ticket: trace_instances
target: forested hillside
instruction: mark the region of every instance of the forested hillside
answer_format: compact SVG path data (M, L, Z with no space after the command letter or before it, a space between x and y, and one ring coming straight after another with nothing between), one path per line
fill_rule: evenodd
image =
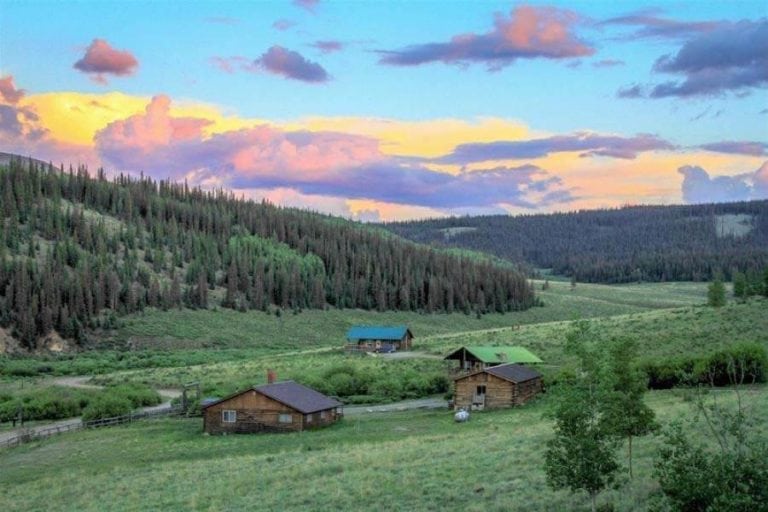
M768 201L681 206L641 206L616 209L524 216L485 216L427 220L385 224L386 229L411 240L440 246L459 247L481 251L519 263L524 262L536 267L550 269L556 274L572 276L581 281L608 283L639 281L666 281L707 280L719 272L729 279L733 271L760 272L768 263Z
M102 171L91 177L85 169L63 171L29 160L13 160L0 171L0 327L11 330L26 348L54 329L64 337L82 341L90 328L112 326L118 315L138 312L147 307L165 308L218 306L246 310L321 308L329 307L398 310L502 312L529 308L534 302L533 291L523 275L512 268L485 260L438 251L403 240L377 229L318 214L239 199L222 191L208 192L175 183L122 176L111 182Z

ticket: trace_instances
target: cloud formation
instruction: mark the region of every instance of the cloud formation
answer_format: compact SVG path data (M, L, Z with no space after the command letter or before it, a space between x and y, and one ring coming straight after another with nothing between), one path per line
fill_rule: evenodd
M634 159L640 152L675 149L672 144L654 135L642 134L631 137L585 133L576 133L571 135L561 135L538 139L514 141L500 141L488 143L471 143L458 145L452 153L436 159L439 163L464 165L475 162L512 159L531 159L544 157L552 153L582 151L581 157L601 156L624 159Z
M668 19L646 13L639 13L613 18L601 22L600 25L613 25L634 26L638 29L626 38L628 39L647 38L663 38L672 39L685 38L698 34L710 32L721 26L723 22L714 21L692 22L687 22Z
M293 0L293 4L314 14L316 8L320 1L321 0Z
M700 145L700 148L710 151L729 154L736 154L754 156L764 156L768 155L768 144L754 141L723 141L719 142Z
M337 52L343 50L345 46L345 43L335 40L319 40L310 45L325 54Z
M682 166L677 171L684 177L681 188L684 201L689 204L743 201L758 199L768 199L768 162L764 162L760 168L753 172L732 176L716 176L712 177L702 168L698 166Z
M255 65L267 72L285 77L285 78L297 80L309 83L321 83L329 81L331 77L321 65L315 62L309 61L297 52L289 50L280 46L276 45L271 47L260 57L254 61Z
M91 75L94 80L99 83L106 84L107 82L105 75L124 76L132 74L138 66L138 60L128 51L114 49L106 40L95 38L88 47L83 57L72 66L80 71Z
M7 76L0 78L0 101L7 103L14 104L23 98L25 91L21 89L17 89L14 83L14 79L12 75L7 75Z
M519 59L543 58L548 59L563 59L589 56L595 52L594 48L585 43L574 34L574 29L580 20L579 16L571 11L550 7L519 6L513 9L508 18L501 14L497 14L494 21L494 28L489 32L482 34L467 33L454 36L450 41L433 43L411 45L398 50L381 51L380 64L399 66L416 66L433 62L441 62L449 64L464 64L478 62L486 64L490 71L497 71Z
M625 65L625 62L623 60L613 59L604 59L592 63L592 66L596 68L607 68L621 66Z
M721 94L728 91L743 92L749 89L768 85L768 18L757 21L743 21L723 25L712 31L695 36L684 44L676 54L663 56L656 61L654 68L656 72L680 75L683 81L670 81L656 85L650 93L651 98L678 97L686 97Z
M272 25L273 28L280 31L286 31L293 27L297 24L296 22L288 19L277 19Z
M191 118L177 118L170 115L170 101L166 96L154 97L143 113L110 124L96 135L96 148L103 159L120 170L133 171L145 170L163 178L186 178L195 183L211 186L225 186L240 190L291 188L304 195L352 198L437 208L480 207L504 203L530 208L544 204L569 201L570 193L558 178L533 165L497 168L451 174L430 169L412 159L394 157L381 154L378 141L368 137L334 132L284 131L268 125L205 136L202 131L208 121Z

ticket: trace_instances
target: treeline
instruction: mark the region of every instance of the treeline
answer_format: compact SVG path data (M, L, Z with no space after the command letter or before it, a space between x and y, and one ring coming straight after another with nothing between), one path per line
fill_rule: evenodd
M756 272L768 265L768 200L735 203L680 206L643 206L542 215L461 217L384 224L386 229L413 241L441 246L460 247L480 251L515 262L552 270L555 274L573 276L579 281L609 283L641 281L706 281L721 273L729 280L734 272Z
M182 307L206 308L213 304L242 310L267 309L272 305L285 309L333 307L438 312L502 312L529 308L534 302L533 291L523 275L512 267L438 251L394 237L383 231L314 213L240 199L223 191L205 191L182 184L121 175L110 182L102 170L92 177L85 168L63 170L31 161L14 160L0 172L0 326L11 329L26 347L32 347L38 338L56 329L62 336L82 341L88 329L113 326L118 316L151 307L167 308Z

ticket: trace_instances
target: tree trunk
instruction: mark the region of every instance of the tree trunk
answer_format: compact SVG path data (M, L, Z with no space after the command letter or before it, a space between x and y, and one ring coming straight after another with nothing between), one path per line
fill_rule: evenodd
M591 494L590 492L591 500L591 508L592 512L596 512L596 499L597 493L593 492Z
M629 474L631 480L633 478L632 457L632 437L630 434L628 441L628 447L629 469Z

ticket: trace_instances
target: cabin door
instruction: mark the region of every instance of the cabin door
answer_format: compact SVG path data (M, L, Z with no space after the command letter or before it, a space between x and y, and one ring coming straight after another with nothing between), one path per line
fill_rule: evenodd
M484 408L485 404L486 387L487 386L483 385L476 386L476 391L473 397L473 406L480 408Z

